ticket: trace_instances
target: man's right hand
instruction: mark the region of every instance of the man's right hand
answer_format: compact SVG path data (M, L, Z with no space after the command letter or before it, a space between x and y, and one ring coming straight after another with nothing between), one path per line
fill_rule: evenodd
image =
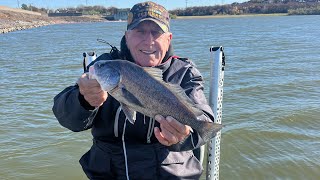
M87 73L85 73L78 79L77 84L78 84L80 93L84 96L85 100L92 106L94 107L98 107L102 105L106 100L108 96L108 93L102 90L100 84L94 79L89 79L89 77Z

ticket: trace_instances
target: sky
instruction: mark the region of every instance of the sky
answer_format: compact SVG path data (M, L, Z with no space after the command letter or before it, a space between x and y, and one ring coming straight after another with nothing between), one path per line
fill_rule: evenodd
M99 5L103 6L108 7L112 6L118 8L131 8L135 4L139 2L148 1L146 0L0 0L0 6L6 6L14 8L18 8L18 3L20 8L22 4L32 5L39 8L43 8L54 9L68 7L76 7L80 5L85 5L90 6ZM244 2L249 0L154 0L152 1L163 5L166 9L170 10L195 6L209 6L225 4L230 4L234 2Z

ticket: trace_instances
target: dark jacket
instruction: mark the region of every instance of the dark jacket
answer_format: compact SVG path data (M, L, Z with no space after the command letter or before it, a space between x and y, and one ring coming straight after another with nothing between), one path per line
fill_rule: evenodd
M154 127L159 127L159 123L149 117L144 116L143 114L137 113L137 119L134 125L130 123L126 123L124 114L119 107L119 102L110 96L100 108L93 122L88 128L91 128L93 139L93 147L79 160L82 166L84 171L90 179L126 179L128 175L132 179L198 179L202 172L202 166L194 156L192 150L205 144L196 131L192 133L181 143L167 147L160 144L155 137L153 131ZM174 84L178 84L183 88L190 99L204 112L202 116L206 116L208 121L213 121L213 114L211 109L206 100L203 90L203 79L200 73L188 59L171 57L166 61L157 67L163 70L163 81ZM61 125L73 131L81 131L85 130L86 123L85 119L91 115L93 108L85 101L83 96L79 92L79 87L76 85L67 88L57 95L54 100L53 112ZM113 59L109 54L104 54L96 60L105 59Z

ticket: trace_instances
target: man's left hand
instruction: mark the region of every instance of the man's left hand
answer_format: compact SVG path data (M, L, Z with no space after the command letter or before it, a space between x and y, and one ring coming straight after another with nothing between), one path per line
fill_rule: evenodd
M156 115L154 119L160 123L160 129L157 127L154 128L154 132L155 136L161 144L165 145L166 146L170 146L179 142L185 139L190 133L190 131L191 127L186 125L182 124L175 119L173 117L169 116L165 118L164 117L160 115Z

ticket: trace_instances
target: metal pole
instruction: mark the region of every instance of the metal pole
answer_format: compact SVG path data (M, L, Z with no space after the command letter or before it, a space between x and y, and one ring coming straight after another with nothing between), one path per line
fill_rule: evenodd
M223 87L224 75L225 62L225 58L222 45L219 47L210 47L210 51L212 55L211 67L210 90L210 94L209 103L214 113L214 122L221 124L222 114ZM206 180L219 180L219 173L220 153L220 149L221 131L219 131L215 137L208 142L207 147L207 167Z

